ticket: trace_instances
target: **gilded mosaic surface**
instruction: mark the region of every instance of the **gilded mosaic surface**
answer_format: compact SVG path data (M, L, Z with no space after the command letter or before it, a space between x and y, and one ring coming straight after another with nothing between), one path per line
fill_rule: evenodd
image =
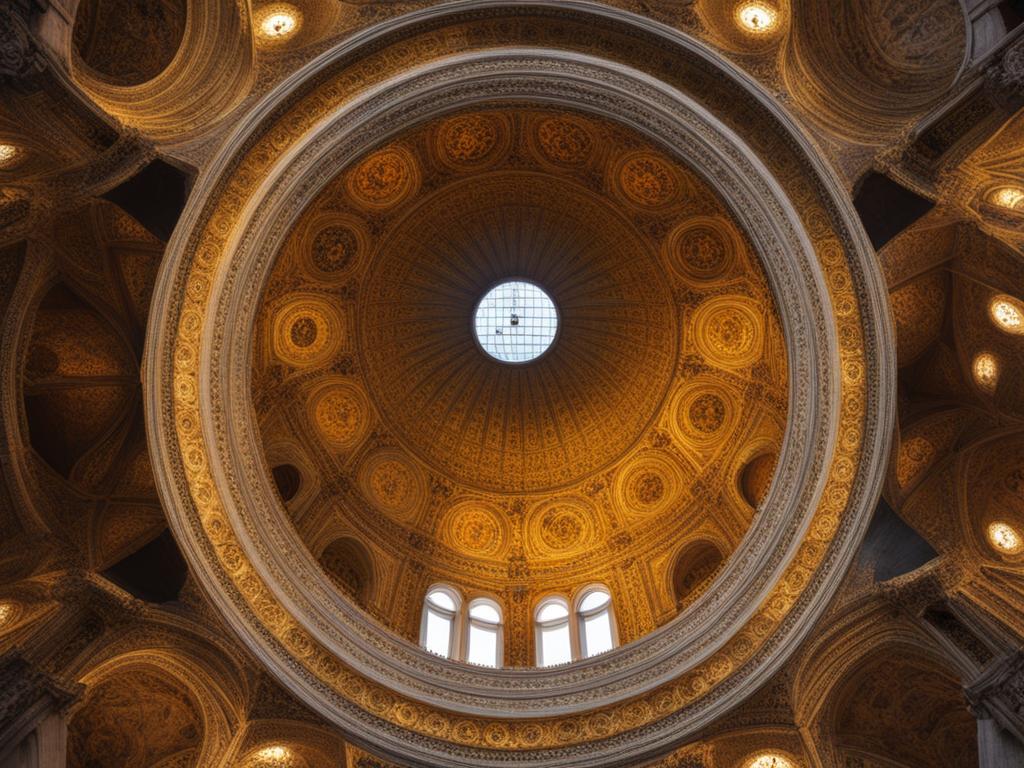
M410 731L459 743L507 749L531 749L569 745L599 739L649 724L704 696L756 653L784 619L824 557L857 476L857 460L864 432L865 362L859 302L846 260L848 254L823 204L814 202L817 191L801 166L783 153L774 167L779 179L802 204L801 214L826 274L835 307L843 391L839 437L821 504L797 554L745 628L697 668L641 700L620 704L603 711L540 721L506 723L485 719L453 717L419 705L358 676L327 654L304 629L289 618L241 554L217 498L198 431L196 356L211 272L222 259L224 240L243 201L252 194L254 182L276 152L289 144L324 111L324 100L318 95L296 104L293 111L256 143L226 187L196 245L195 271L188 277L180 319L174 386L176 423L185 468L202 527L243 602L262 620L291 656L347 700ZM324 91L328 101L345 98L355 87L365 87L379 63L369 58ZM516 23L483 24L473 32L477 42L521 39ZM552 34L570 47L591 37L592 27L575 31L559 26ZM441 36L428 46L437 53L449 48L464 49L461 36ZM772 149L782 149L780 138L766 134L758 147L769 159ZM713 88L700 92L725 113L730 109L714 98L729 98ZM691 86L699 89L708 75L697 70L689 73ZM675 63L658 74L673 82L678 76ZM412 49L403 46L397 57L407 66ZM620 50L627 56L637 49L625 40ZM531 27L525 39L538 40L538 29Z
M674 615L679 597L671 587L681 552L698 539L731 552L754 512L738 488L751 441L778 448L785 423L787 376L781 330L763 268L722 202L697 176L631 130L600 119L563 111L493 109L449 116L405 133L340 174L302 215L283 248L262 301L253 392L264 434L313 465L319 478L341 478L290 511L314 555L339 536L356 537L381 570L392 573L402 588L382 591L370 610L415 641L422 597L430 583L444 580L468 592L496 593L507 606L506 657L515 666L533 662L528 610L543 593L603 581L613 589L624 643ZM481 295L498 280L521 277L543 285L559 307L561 330L551 351L532 365L508 366L486 357L473 338L472 313ZM323 269L328 241L339 272ZM340 319L329 330L327 306Z

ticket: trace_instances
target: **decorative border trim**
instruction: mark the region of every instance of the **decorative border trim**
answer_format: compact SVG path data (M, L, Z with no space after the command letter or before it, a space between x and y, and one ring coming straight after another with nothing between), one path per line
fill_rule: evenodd
M614 765L667 750L752 691L778 667L822 611L858 544L879 490L893 415L895 367L882 281L848 199L792 123L756 86L680 34L627 13L602 9L601 15L660 38L741 85L779 122L817 176L818 193L831 209L810 230L838 228L842 241L821 265L812 258L807 229L770 173L735 136L680 92L626 67L573 53L508 49L447 58L437 65L412 70L352 103L336 106L297 143L287 141L277 164L264 163L265 181L248 202L224 194L227 167L240 161L266 116L285 107L298 84L330 69L335 53L328 54L270 96L246 121L200 180L161 268L147 350L149 432L162 499L196 575L239 634L291 689L364 742L417 765L477 765ZM478 670L435 659L374 626L310 572L311 556L283 533L248 411L248 350L224 350L224 327L236 341L246 339L243 308L259 291L280 238L324 180L309 176L332 152L351 159L359 145L382 137L375 120L403 126L446 108L519 99L530 86L542 88L532 96L632 121L641 116L645 132L672 147L683 137L699 140L711 181L730 179L735 188L721 190L764 257L782 313L790 357L792 415L773 489L753 530L710 591L679 619L623 649L562 670ZM440 740L418 726L423 706L504 718L550 718L575 712L574 733L555 734L535 724L457 722ZM433 10L436 18L475 6L521 14L526 4L456 3ZM589 3L560 3L554 11L586 18ZM744 649L735 665L725 662L725 649ZM203 318L197 307L211 307L215 290L217 315ZM812 514L821 494L832 515ZM349 672L322 652L335 649ZM286 565L311 581L292 581ZM479 693L487 703L464 701ZM542 735L531 745L531 727ZM624 701L648 693L646 701Z

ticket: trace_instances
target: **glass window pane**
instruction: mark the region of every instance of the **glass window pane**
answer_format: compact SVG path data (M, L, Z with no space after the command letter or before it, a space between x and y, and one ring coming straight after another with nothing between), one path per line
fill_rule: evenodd
M572 657L569 625L566 623L556 627L541 629L541 651L540 666L550 666L570 662Z
M580 603L579 608L580 612L588 612L606 605L610 600L610 595L602 590L593 590L586 595Z
M613 643L610 618L610 613L606 610L595 615L584 619L583 626L585 655L588 657L603 653L613 648Z
M535 359L545 352L555 339L558 325L558 313L550 297L539 287L532 283L512 280L497 285L482 298L475 311L475 330L477 338L485 352L495 359L506 362L525 362Z
M496 608L489 603L483 602L473 603L470 609L470 616L475 619L481 620L493 624L498 624L501 620L500 614Z
M497 646L498 636L498 630L471 624L469 630L469 646L466 660L470 663L493 667L497 667L498 650Z
M428 608L427 613L426 635L424 645L426 649L443 656L448 657L450 652L450 646L452 626L452 620Z
M543 622L564 618L568 616L568 609L567 605L560 601L553 601L544 605L537 614L538 621Z
M440 608L450 611L454 611L456 607L454 600L448 592L441 590L434 590L427 595L427 600Z

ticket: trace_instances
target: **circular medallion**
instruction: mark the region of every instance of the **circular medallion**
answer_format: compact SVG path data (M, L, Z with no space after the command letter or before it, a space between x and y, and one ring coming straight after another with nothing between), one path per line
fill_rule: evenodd
M584 550L590 546L597 535L594 526L595 512L587 502L573 497L559 498L539 504L529 516L526 539L529 552L535 556L548 557L564 557Z
M663 208L678 201L683 193L683 182L677 171L660 155L643 151L630 154L620 162L616 178L619 189L628 201L644 208Z
M426 489L424 481L417 469L407 457L396 451L382 451L372 456L364 462L359 472L359 483L364 496L370 503L399 521L409 521L414 517L426 499Z
M719 279L734 266L737 252L743 248L742 238L731 223L721 217L693 217L685 220L671 232L664 245L664 252L668 263L682 278L700 281L711 281Z
M477 557L494 557L504 549L506 537L504 526L499 516L501 512L485 502L473 501L465 501L452 506L445 518L446 539L450 545L467 555Z
M369 431L371 421L369 401L362 389L349 382L333 382L315 389L310 398L312 420L317 430L326 442L333 447L348 450L358 446Z
M726 367L741 367L752 363L761 355L762 335L762 322L759 309L751 301L737 297L720 297L703 302L694 315L695 342L699 351L712 363Z
M472 169L477 170L499 159L500 150L507 147L508 129L504 121L494 114L482 113L457 116L443 123L438 133L438 155L444 163L458 170Z
M353 198L367 208L390 208L407 197L419 183L418 167L415 159L409 151L397 145L393 145L386 149L375 152L358 164L348 176L347 187Z
M618 476L615 483L615 495L622 505L627 514L635 514L648 515L660 513L677 507L683 501L684 475L677 463L661 454L650 452L645 452L632 461Z
M276 313L272 327L274 352L282 361L297 367L311 367L323 364L336 354L343 344L344 328L341 314L324 298L317 296L303 296L294 298Z
M580 119L569 117L550 117L539 121L536 130L536 139L543 154L548 160L558 164L572 166L581 165L591 158L595 142L595 138L592 126Z

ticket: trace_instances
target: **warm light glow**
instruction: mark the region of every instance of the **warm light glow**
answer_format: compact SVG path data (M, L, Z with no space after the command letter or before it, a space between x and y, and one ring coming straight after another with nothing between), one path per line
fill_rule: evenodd
M755 757L747 764L746 768L796 768L793 762L781 755L773 753L764 753Z
M267 768L291 768L294 764L292 751L287 747L280 745L271 745L263 748L256 752L255 756L256 760L256 765Z
M1002 330L1012 334L1020 335L1024 334L1024 305L1012 297L1001 295L993 298L989 306L990 315L994 323Z
M285 39L295 33L300 25L301 15L298 10L289 5L275 4L264 8L258 15L258 29L261 36L269 40L277 41Z
M8 143L0 143L0 169L4 169L14 167L22 158L23 152L18 146Z
M474 328L477 339L485 352L497 360L510 363L524 363L540 357L553 344L558 328L558 312L551 298L538 285L520 280L509 280L494 287L481 299L474 313Z
M1002 552L1014 554L1022 550L1022 540L1020 535L1015 528L1004 522L994 522L988 526L988 537L993 547Z
M1003 186L995 189L990 192L987 199L993 204L1002 208L1018 210L1024 208L1024 188L1017 186Z
M973 363L973 374L976 382L983 388L990 391L995 389L998 379L999 368L997 359L991 353L983 352L976 356Z
M772 31L777 23L778 15L775 9L763 3L749 2L738 7L736 14L740 24L746 31L756 34L762 34Z
M2 602L0 605L0 627L2 627L8 623L13 619L15 612L15 605L9 602Z

